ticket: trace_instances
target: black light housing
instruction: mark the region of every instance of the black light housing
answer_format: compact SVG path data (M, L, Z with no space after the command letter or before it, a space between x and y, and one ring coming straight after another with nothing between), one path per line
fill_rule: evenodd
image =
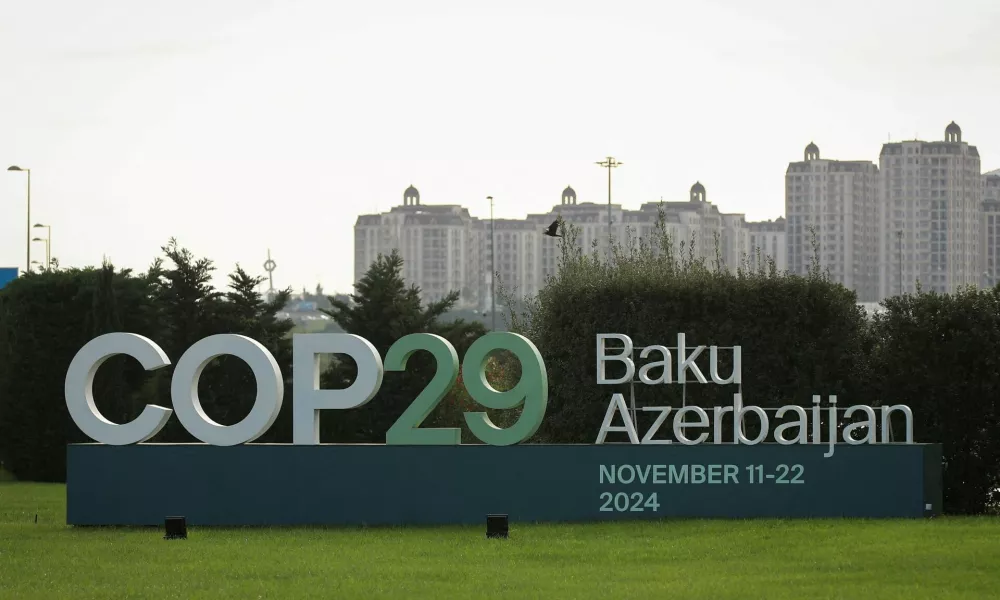
M487 517L487 538L505 539L509 537L509 523L507 514L489 514Z
M165 534L164 539L170 540L175 539L187 539L187 533L186 518L182 516L169 516L165 518Z

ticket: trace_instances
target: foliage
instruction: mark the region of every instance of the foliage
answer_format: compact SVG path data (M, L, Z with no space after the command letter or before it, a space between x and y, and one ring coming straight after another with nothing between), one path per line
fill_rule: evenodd
M157 259L146 274L116 269L108 262L99 269L61 269L25 275L0 290L0 454L7 469L21 480L64 481L67 443L87 441L68 416L62 384L70 362L82 346L101 334L120 331L135 333L155 341L174 362L197 340L218 333L235 333L249 336L271 351L286 378L286 398L290 398L291 358L290 322L276 320L275 311L287 301L287 290L269 304L255 291L260 279L249 276L238 266L230 276L229 290L220 293L208 284L213 266L208 259L197 259L173 240L162 249L170 264ZM94 393L99 411L113 422L130 422L149 404L171 407L170 386L171 366L148 373L137 362L124 356L111 357L95 376ZM255 397L255 381L249 367L234 357L219 357L207 366L199 383L199 397L208 416L225 425L236 423L248 414ZM286 402L275 425L261 441L291 441L290 402ZM152 442L195 442L174 416Z
M147 281L126 271L116 271L106 263L101 269L70 269L28 274L13 281L0 291L0 449L5 467L19 479L43 481L62 481L65 477L66 443L87 441L70 419L65 406L63 381L72 358L81 347L93 338L104 333L123 330L155 338L159 332L147 318L150 302L146 292ZM140 393L142 368L127 363L121 356L109 360L98 374L94 386L99 408L111 418L131 419L138 403L144 403Z
M413 333L432 333L442 336L455 347L460 361L471 344L486 331L481 323L458 320L443 323L440 319L458 300L458 292L452 292L439 301L422 306L419 287L406 285L401 274L403 262L397 251L387 255L380 255L357 284L349 302L333 297L329 299L333 309L326 311L344 331L368 339L383 358L395 341ZM429 352L420 351L410 357L404 372L386 372L380 390L375 398L363 407L321 415L321 441L343 443L385 443L385 433L429 382L437 367ZM356 377L356 366L351 359L333 360L322 376L322 388L341 389L348 387ZM459 393L453 388L451 398L443 405L456 411L464 403ZM454 422L456 415L442 415L440 406L428 423Z
M944 496L946 513L983 513L1000 482L1000 360L1000 287L987 290L967 289L951 296L924 292L887 299L883 304L886 310L874 316L876 377L874 381L885 404L907 404L914 412L914 440L942 442L944 465ZM899 440L903 432L900 424L895 424L894 433Z
M853 292L833 283L816 268L804 277L778 273L773 264L764 262L752 270L746 260L732 271L717 258L711 263L694 238L677 243L669 234L662 208L649 239L636 238L631 230L623 243L615 244L610 262L594 251L588 255L580 248L576 227L564 225L558 269L535 298L522 300L525 309L519 314L509 314L509 326L532 340L544 357L549 379L549 411L537 439L565 443L593 443L613 392L630 396L629 384L596 386L596 337L600 332L629 334L637 347L653 345L675 346L678 332L686 334L686 345L742 346L743 402L768 407L791 403L809 404L813 394L834 394L849 401L864 399L863 315ZM687 384L685 402L704 406L731 405L739 385ZM650 386L638 384L634 389L638 404L681 406L680 385ZM727 378L733 371L731 350L719 350L719 375ZM607 372L611 378L625 375L620 363L611 363ZM709 378L707 355L698 363ZM731 419L724 434L731 440Z
M291 322L278 320L274 314L289 301L290 290L281 290L270 303L256 289L265 278L249 276L238 264L229 277L228 290L215 290L210 283L215 268L211 259L195 257L191 251L178 245L176 240L172 239L161 249L168 262L158 258L150 268L151 293L156 311L154 317L162 326L157 342L174 362L197 341L213 335L227 333L248 336L263 345L274 357L285 379L285 398L291 398ZM256 382L250 367L236 357L222 356L213 361L203 370L198 389L199 398L206 415L220 424L229 425L239 422L249 413L256 397ZM275 424L260 441L291 441L291 405L286 401ZM169 406L171 367L150 374L149 394ZM196 442L175 416L152 442Z

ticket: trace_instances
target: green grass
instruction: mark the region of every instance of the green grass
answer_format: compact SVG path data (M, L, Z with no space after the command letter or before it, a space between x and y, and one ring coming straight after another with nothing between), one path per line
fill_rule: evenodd
M483 527L401 529L211 529L192 527L187 541L165 541L159 528L73 528L65 525L65 488L61 485L0 483L0 598L207 598L435 598L615 598L753 599L1000 598L1000 518L943 518L927 521L681 521L580 525L511 525L511 540L485 540Z

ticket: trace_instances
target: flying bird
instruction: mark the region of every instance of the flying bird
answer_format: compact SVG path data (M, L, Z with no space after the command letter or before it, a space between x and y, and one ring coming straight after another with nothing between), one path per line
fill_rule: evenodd
M563 237L562 234L558 233L557 232L559 225L558 219L552 223L545 231L544 229L544 235L552 237Z

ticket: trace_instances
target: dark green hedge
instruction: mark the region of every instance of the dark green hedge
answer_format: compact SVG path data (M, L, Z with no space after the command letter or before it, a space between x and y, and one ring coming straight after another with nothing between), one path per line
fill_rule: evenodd
M980 513L990 509L992 492L1000 483L1000 370L1000 290L968 290L952 296L922 294L887 300L884 312L872 320L859 307L854 293L831 281L815 264L804 277L778 272L773 263L727 270L719 260L698 259L697 239L677 243L667 235L662 217L652 243L627 241L616 248L611 263L580 248L573 226L564 228L559 271L535 298L522 299L505 290L502 295L511 307L508 326L534 340L545 360L549 378L549 411L533 442L594 443L613 392L629 395L628 384L597 386L596 339L598 333L628 334L636 346L659 345L674 347L677 333L686 333L688 345L742 346L743 403L769 407L791 404L811 406L813 394L838 396L838 406L904 404L913 408L915 442L941 442L945 458L945 511L956 513ZM687 402L703 406L731 405L737 385L687 383ZM635 385L638 406L680 405L681 386ZM732 372L729 352L722 351L720 373L725 378ZM640 437L657 413L638 413ZM732 418L724 419L723 436L732 440ZM903 434L901 418L891 426L898 440ZM698 363L709 378L707 351ZM627 441L624 433L613 433L608 441ZM607 374L615 378L623 373L611 364ZM756 434L752 419L748 434Z
M59 271L16 279L0 292L0 449L5 467L18 478L45 481L62 481L65 477L66 442L86 441L70 419L65 406L63 389L64 375L74 355L88 341L113 326L137 333L148 333L148 328L138 310L118 312L106 302L101 302L101 271L90 269ZM128 373L124 361L112 359L101 371L95 385L95 396L101 398L100 408L110 418L119 418L127 412L127 390L137 383L134 370ZM119 305L137 308L140 303L137 293L138 282L121 276L113 278Z
M878 344L874 352L872 388L879 389L883 402L908 404L914 411L914 438L918 441L943 443L945 508L947 512L971 514L984 512L1000 482L1000 288L982 291L970 290L951 295L924 294L891 298L885 302L886 312L876 317L873 328Z
M196 258L172 242L162 250L171 263L166 267L158 260L147 273L137 274L105 265L101 268L58 270L17 278L0 291L0 461L20 480L65 481L66 443L87 441L67 415L63 388L65 375L72 358L89 340L108 332L125 331L146 336L159 344L174 364L193 342L216 333L238 333L254 337L273 353L286 379L286 398L290 399L291 359L290 322L278 322L273 315L289 298L286 290L272 302L265 302L255 290L261 279L249 276L237 266L224 293L209 287L212 262ZM117 423L134 419L148 403L170 407L169 382L172 366L149 373L133 360L119 355L108 360L98 373L94 383L95 400L103 416ZM205 368L198 390L207 414L220 423L233 424L248 414L255 395L255 381L250 368L234 357L221 357ZM275 425L261 441L291 441L291 401L286 401ZM193 442L174 416L152 442Z
M743 403L771 407L789 404L810 404L813 394L836 394L840 403L875 404L865 383L868 369L864 314L853 293L816 273L806 277L788 276L770 268L728 270L709 265L707 260L698 260L691 241L681 245L685 254L677 255L673 240L661 232L656 246L618 247L611 265L574 247L574 229L569 227L564 241L560 271L525 309L519 326L535 342L545 359L550 383L549 413L537 438L552 442L593 443L613 392L630 393L628 384L597 386L596 335L602 333L628 334L636 346L660 345L674 348L678 332L686 335L686 346L741 346ZM711 384L707 349L697 361L709 384L687 383L687 402L702 405L731 405L739 386ZM638 404L679 406L681 386L634 386ZM733 372L731 350L719 350L720 376L727 377ZM609 365L608 374L618 378L625 372L614 363ZM722 431L731 437L731 423ZM650 421L657 413L647 413Z

